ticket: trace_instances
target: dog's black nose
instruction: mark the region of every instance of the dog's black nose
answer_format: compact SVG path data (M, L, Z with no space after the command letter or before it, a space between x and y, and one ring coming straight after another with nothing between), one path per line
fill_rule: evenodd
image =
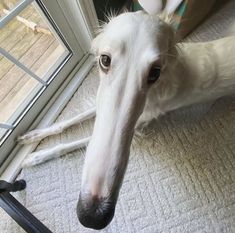
M98 230L105 228L111 221L114 215L115 209L115 203L107 199L103 198L94 197L90 196L82 199L80 194L79 200L77 206L77 212L78 218L81 224L84 226L88 228L92 228Z

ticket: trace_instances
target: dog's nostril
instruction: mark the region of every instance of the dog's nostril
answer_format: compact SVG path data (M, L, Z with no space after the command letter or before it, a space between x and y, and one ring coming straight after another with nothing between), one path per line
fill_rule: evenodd
M89 198L89 200L85 200L81 198L80 197L77 206L77 212L78 218L81 224L86 227L88 228L92 228L97 230L105 228L111 221L114 215L115 209L115 204L113 204L105 199L99 199L95 197L96 198Z

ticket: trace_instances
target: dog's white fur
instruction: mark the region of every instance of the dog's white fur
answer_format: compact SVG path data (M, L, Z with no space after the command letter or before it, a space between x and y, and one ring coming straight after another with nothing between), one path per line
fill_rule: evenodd
M90 141L86 154L82 180L82 190L102 197L108 196L115 188L119 189L124 174L128 159L130 146L135 127L156 118L161 114L186 106L198 103L212 101L224 96L235 93L235 37L228 37L214 41L203 43L175 43L174 33L169 22L169 18L164 14L156 16L147 14L141 11L134 13L125 13L114 18L105 26L102 31L94 40L92 47L95 54L99 58L101 54L109 54L112 58L111 67L107 73L100 71L100 84L97 96L96 108L65 122L58 123L46 129L37 129L19 138L22 143L32 143L52 134L60 133L65 129L96 115L96 119L92 137L87 139L59 147L55 150L40 151L32 154L24 161L24 166L30 166L64 154L85 145ZM147 84L148 73L152 64L157 61L161 63L161 76L152 86Z

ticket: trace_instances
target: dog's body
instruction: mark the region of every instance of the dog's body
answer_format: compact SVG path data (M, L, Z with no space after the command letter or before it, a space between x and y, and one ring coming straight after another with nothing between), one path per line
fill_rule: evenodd
M151 16L142 12L126 13L113 19L106 25L101 33L93 42L93 51L99 59L100 73L100 84L97 96L97 106L74 118L54 125L46 129L41 129L30 132L19 139L24 143L38 141L47 136L59 133L72 125L83 121L96 115L96 119L92 137L44 151L34 152L24 162L25 166L37 164L71 151L85 145L89 142L83 172L81 192L78 205L78 216L83 225L97 229L103 228L111 221L129 156L130 145L135 128L139 125L169 111L194 104L204 102L213 101L223 96L235 93L235 37L229 37L214 41L203 43L175 43L173 30L163 17Z

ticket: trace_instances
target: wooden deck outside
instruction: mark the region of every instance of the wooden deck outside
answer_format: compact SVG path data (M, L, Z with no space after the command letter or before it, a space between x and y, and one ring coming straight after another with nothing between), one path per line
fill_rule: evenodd
M0 29L0 47L4 49L43 79L43 76L47 71L64 52L64 48L52 34L44 33L36 33L24 24L15 18L2 29ZM30 101L28 97L40 83L28 75L22 70L5 58L0 55L0 123L7 123L10 118L20 107L25 100ZM35 9L33 5L29 5L25 10L21 12L20 16L25 19L38 25L42 25L45 29L46 25L43 19ZM0 16L5 15L3 9L6 5L0 3ZM9 0L8 2L15 2L15 0Z

